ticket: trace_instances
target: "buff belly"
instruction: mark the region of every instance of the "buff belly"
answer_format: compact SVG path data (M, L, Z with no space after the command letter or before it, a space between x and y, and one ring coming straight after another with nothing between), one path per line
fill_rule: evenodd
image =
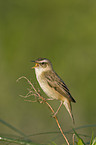
M38 83L39 81L40 86L45 93L49 98L51 98L64 101L65 99L66 98L59 93L53 88L48 85L47 81L40 78L38 78Z

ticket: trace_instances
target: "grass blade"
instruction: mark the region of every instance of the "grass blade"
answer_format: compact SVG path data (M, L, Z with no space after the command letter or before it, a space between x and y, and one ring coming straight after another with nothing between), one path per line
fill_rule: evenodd
M73 128L73 130L78 139L78 145L86 145L82 139L77 133Z
M23 140L15 139L6 137L0 136L0 141L6 142L9 143L7 142L12 143L14 143L22 145L42 145L40 144L35 143L31 142L30 142Z
M0 122L14 131L21 135L25 137L26 135L22 132L10 124L1 119L0 118Z

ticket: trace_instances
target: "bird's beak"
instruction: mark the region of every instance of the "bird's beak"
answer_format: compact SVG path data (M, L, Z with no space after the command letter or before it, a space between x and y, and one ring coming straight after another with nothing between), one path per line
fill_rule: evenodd
M35 63L35 66L31 68L33 69L39 66L39 63L36 63L35 61L31 61Z

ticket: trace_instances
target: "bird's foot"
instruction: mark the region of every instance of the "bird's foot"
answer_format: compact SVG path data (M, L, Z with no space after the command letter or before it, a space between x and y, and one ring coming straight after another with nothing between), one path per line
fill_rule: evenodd
M44 104L45 101L46 103L46 99L44 98L42 99L40 98L39 102Z

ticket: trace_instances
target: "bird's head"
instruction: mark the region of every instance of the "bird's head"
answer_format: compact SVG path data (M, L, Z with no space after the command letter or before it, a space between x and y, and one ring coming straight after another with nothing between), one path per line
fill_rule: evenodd
M52 65L50 61L48 59L44 58L40 58L34 61L31 61L35 63L35 66L31 68L35 68L35 70L38 70L40 72L51 70L52 70Z

